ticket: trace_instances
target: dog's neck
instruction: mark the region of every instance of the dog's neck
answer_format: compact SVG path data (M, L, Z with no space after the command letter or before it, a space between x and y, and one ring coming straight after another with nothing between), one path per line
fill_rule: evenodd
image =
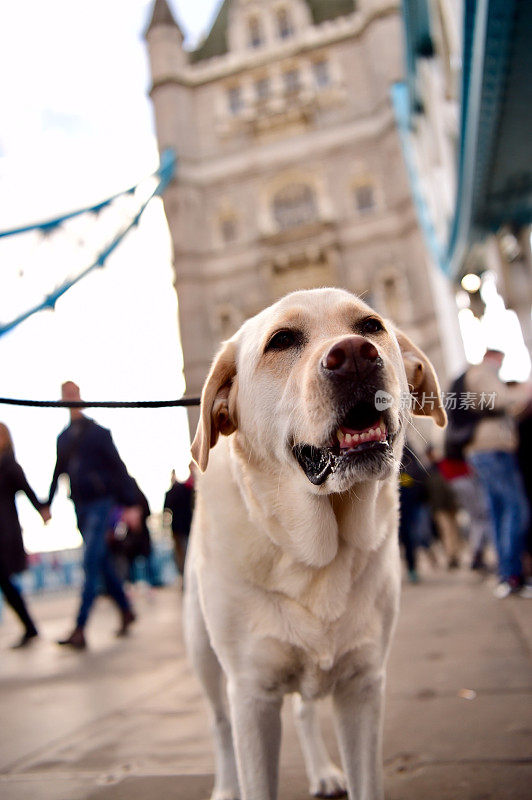
M283 474L274 475L249 458L249 454L239 447L237 437L231 437L232 464L235 471L234 478L256 531L246 555L245 566L246 578L253 583L267 582L268 588L295 602L321 623L330 624L346 612L353 585L364 572L370 558L379 558L378 553L395 534L394 516L397 512L397 492L389 481L358 484L349 493L333 495L319 495L300 487L293 488L293 480L283 480Z
M368 553L378 548L390 527L387 517L393 518L393 511L397 506L396 493L387 481L369 481L357 484L347 492L340 494L317 494L301 484L294 485L293 475L284 477L282 470L274 474L252 458L237 437L232 437L231 447L237 472L235 476L251 517L276 545L300 564L316 569L324 568L334 561L342 544L348 548ZM390 494L384 502L378 500L382 493ZM245 469L238 468L245 463Z
M262 584L295 602L321 624L330 624L346 613L353 585L364 572L369 559L376 556L394 532L393 516L397 508L396 493L389 481L374 481L357 485L348 493L335 495L315 494L300 485L294 488L294 480L283 480L283 476L261 468L239 445L237 437L231 437L232 462L235 481L256 531L246 555L245 566L246 578L253 583Z

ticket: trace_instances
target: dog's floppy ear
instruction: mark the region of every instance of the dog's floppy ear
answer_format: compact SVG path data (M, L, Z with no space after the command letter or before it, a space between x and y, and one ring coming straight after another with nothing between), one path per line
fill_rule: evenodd
M441 389L434 368L425 354L401 331L396 330L396 335L401 352L412 400L412 413L417 416L431 416L439 427L445 427L447 420L447 416L442 404Z
M230 435L236 429L237 425L235 402L236 390L236 347L233 341L227 341L214 360L202 390L200 417L194 440L191 446L192 457L203 473L206 469L208 462L210 448L216 444L219 434Z

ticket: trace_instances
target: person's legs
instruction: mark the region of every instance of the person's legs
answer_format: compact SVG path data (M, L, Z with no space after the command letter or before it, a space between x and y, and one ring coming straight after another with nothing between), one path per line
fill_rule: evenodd
M76 627L83 629L86 624L92 605L98 593L98 582L104 556L107 551L107 545L105 536L112 506L111 501L105 500L99 500L85 505L78 510L78 523L83 537L85 550L83 564L85 579L81 597L81 601L76 623Z
M174 531L172 532L174 543L174 555L177 569L180 576L184 576L184 568L186 553L186 546L185 548L186 538L180 531Z
M504 496L505 500L501 523L501 531L505 556L505 576L515 583L521 583L523 572L522 557L525 546L525 537L528 520L528 506L517 461L513 454L507 453L500 453L501 475L505 474L506 482L504 488Z
M434 511L434 517L446 555L449 568L459 567L460 541L460 535L456 521L456 518L453 512L442 510Z
M452 487L456 494L459 504L467 513L469 517L469 545L472 567L477 568L484 564L484 550L494 539L493 525L489 503L484 487L476 475L466 475L452 480Z
M27 608L23 597L4 569L0 567L0 589L6 601L11 607L17 615L25 628L25 632L20 640L15 646L23 646L39 634Z
M471 458L471 462L488 495L493 517L495 542L498 558L498 571L501 581L520 580L522 573L521 557L524 544L524 534L528 517L528 508L514 454L501 452L484 452L474 454Z
M476 474L484 489L487 498L492 520L495 547L498 561L497 568L500 579L504 581L505 557L502 534L502 519L504 503L501 494L501 488L498 484L496 473L497 462L494 453L488 452L480 452L471 455L470 462L474 469Z
M98 591L98 582L102 558L107 546L106 541L106 531L112 507L111 500L101 500L76 506L78 526L84 541L83 567L84 571L84 584L81 595L80 605L76 621L76 627L68 637L57 642L61 645L69 645L82 650L85 646L84 629L93 603Z
M125 635L130 625L134 622L136 618L128 598L124 590L122 582L116 571L113 557L106 546L100 564L109 595L119 607L121 614L121 625L116 634L120 636Z
M151 587L158 588L163 586L159 570L159 566L153 547L145 558L145 567L146 579Z
M114 560L110 552L106 547L101 557L100 566L101 570L104 576L106 585L109 595L119 607L121 611L126 611L131 610L130 603L124 590L122 582L116 570Z
M400 503L401 507L399 533L399 542L403 546L404 554L410 579L413 583L417 581L416 560L416 524L419 512L419 507L416 501L412 499L411 495L408 489L401 488L400 493Z

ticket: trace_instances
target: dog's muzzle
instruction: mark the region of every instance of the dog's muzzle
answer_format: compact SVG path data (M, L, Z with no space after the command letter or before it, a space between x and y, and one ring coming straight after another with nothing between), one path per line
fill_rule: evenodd
M378 409L368 401L361 401L354 404L341 418L340 422L331 434L329 444L323 447L307 444L297 444L292 447L292 452L309 481L315 485L322 485L331 474L351 466L365 466L371 461L391 455L391 447L394 437L390 430L386 415L382 415Z
M327 444L321 447L304 443L293 444L292 452L309 481L318 486L323 484L331 474L349 467L376 467L391 455L391 446L395 435L390 430L390 418L388 413L377 408L376 397L383 389L382 371L383 363L375 346L362 336L350 336L337 343L323 356L319 366L320 373L330 386L336 406L336 420Z

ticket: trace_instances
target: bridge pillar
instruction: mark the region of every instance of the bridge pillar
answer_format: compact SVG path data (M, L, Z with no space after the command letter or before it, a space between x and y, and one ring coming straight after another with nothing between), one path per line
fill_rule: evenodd
M530 226L523 226L515 231L504 229L496 238L498 255L500 291L506 306L517 314L528 353L532 353L532 320L531 316L532 302L532 254L530 240L531 230Z

